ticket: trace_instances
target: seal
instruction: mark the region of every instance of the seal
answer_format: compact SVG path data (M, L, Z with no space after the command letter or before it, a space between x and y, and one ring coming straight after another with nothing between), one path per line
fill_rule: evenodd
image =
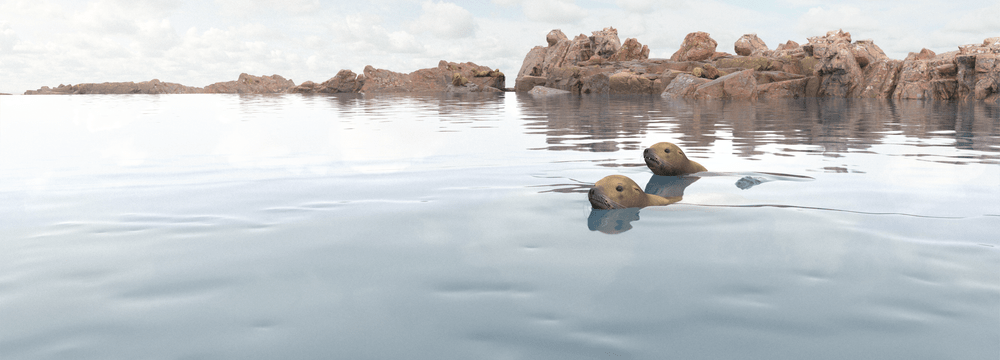
M593 208L602 210L611 209L639 208L648 206L667 205L680 201L682 197L677 197L667 198L656 195L646 194L639 186L639 185L629 178L621 175L611 175L603 178L595 183L594 187L589 192L588 197Z
M705 167L695 161L689 160L681 149L673 143L667 142L660 142L644 150L643 155L644 160L647 166L654 174L662 176L676 176L693 173L707 171Z

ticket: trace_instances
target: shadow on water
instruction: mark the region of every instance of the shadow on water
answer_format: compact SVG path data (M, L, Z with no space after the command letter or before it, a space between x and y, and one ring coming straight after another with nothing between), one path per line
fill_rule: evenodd
M789 156L803 152L819 154L828 157L841 157L845 152L868 152L875 145L897 141L894 136L922 139L952 139L943 146L1000 154L1000 104L973 102L951 102L914 100L902 101L863 99L821 99L815 98L763 100L757 102L668 100L653 96L628 96L600 95L535 97L526 95L517 97L523 110L528 133L545 133L547 146L536 150L606 152L641 149L639 138L649 134L666 133L677 139L677 143L695 153L710 147L723 136L732 139L734 154L741 157L754 158L764 154L763 146L777 144L797 147L777 149L776 155ZM950 159L945 161L998 163L994 157L973 159ZM600 164L604 166L622 166L627 164ZM799 145L808 145L816 148L804 149ZM826 169L835 173L846 169Z

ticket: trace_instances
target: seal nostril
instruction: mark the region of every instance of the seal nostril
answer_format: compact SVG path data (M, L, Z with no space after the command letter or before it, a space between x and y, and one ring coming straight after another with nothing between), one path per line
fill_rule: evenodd
M592 195L595 193L595 189L593 188L589 190L589 194Z

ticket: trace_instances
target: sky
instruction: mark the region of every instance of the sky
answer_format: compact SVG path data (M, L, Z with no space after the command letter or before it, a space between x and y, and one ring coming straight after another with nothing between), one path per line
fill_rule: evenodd
M755 33L772 49L790 39L804 45L809 37L840 29L851 33L854 40L873 39L891 58L902 59L909 52L927 48L940 53L1000 35L1000 1L906 1L886 0L837 2L805 0L738 1L718 0L552 0L497 0L487 1L397 0L333 1L312 0L0 0L0 92L18 94L45 86L97 82L162 80L196 87L235 79L243 72L253 75L281 75L299 83L325 81L344 68L360 74L366 65L405 73L436 66L439 60L474 63L502 70L510 88L525 56L532 47L546 45L545 34L559 28L570 38L608 27L618 28L619 39L634 38L651 49L651 58L667 58L677 50L687 32L706 31L719 43L718 50L733 53L733 45L742 34Z

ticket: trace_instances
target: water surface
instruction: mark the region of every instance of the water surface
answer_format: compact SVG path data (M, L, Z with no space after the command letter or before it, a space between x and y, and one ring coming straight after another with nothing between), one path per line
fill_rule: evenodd
M996 359L1000 354L1000 110L996 104L802 99L753 103L665 101L657 97L537 97L509 94L453 96L239 96L235 95L9 96L0 98L0 359L272 359L276 358L441 359L769 358L774 359ZM594 181L611 174L626 175L651 191L673 184L684 200L668 206L608 212L592 210L585 193ZM642 165L641 149L659 141L672 141L711 171L695 178L657 179Z

